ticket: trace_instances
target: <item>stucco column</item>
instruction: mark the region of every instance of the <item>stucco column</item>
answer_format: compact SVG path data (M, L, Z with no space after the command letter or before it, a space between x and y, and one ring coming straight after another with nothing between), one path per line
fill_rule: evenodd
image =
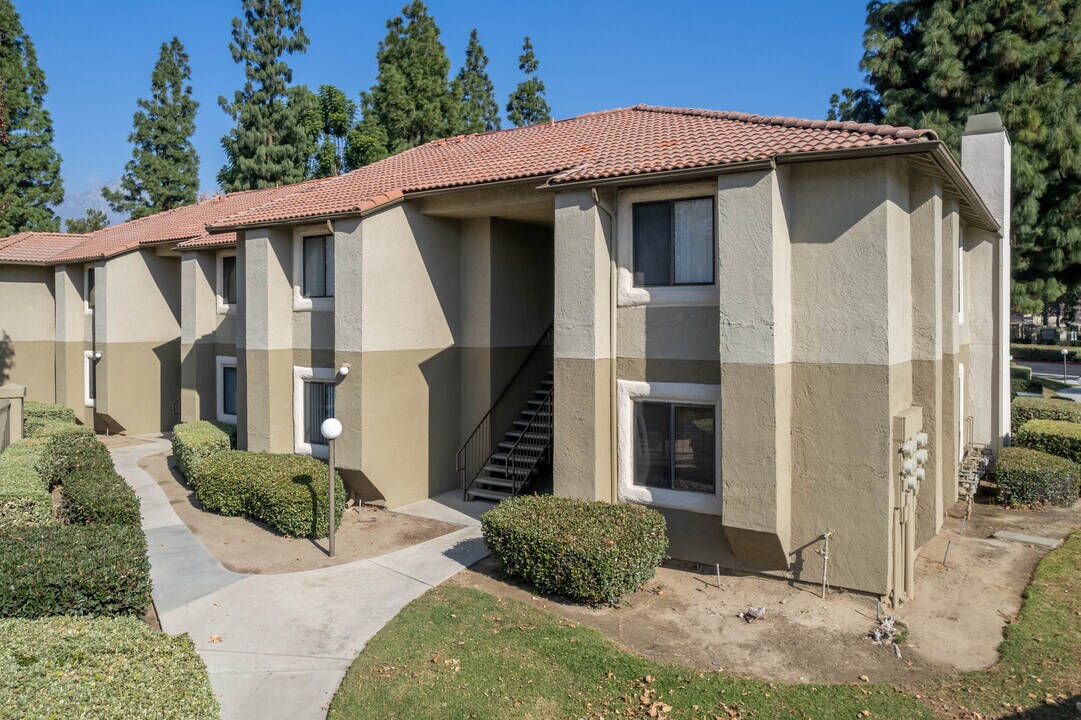
M335 415L343 424L343 433L336 443L336 462L346 473L361 469L364 435L362 427L363 371L363 250L363 223L358 217L334 222L334 285L335 289L334 312L334 364L336 368L348 363L350 372L344 376L339 376L335 390ZM346 477L355 488L358 482Z
M717 199L717 285L719 289L721 408L720 416L723 529L735 555L742 562L769 568L788 568L791 548L791 352L791 251L777 170L719 176Z
M56 266L54 277L55 299L55 354L56 402L72 408L81 419L85 416L83 393L83 373L84 313L82 294L83 270L81 265Z
M997 112L970 116L962 140L962 168L1002 229L1000 237L988 231L972 229L965 243L972 249L969 260L971 300L965 314L971 317L970 340L971 366L970 394L973 422L973 441L990 443L995 450L1009 444L1009 328L1010 268L1011 156L1010 140Z
M217 267L215 251L199 252L190 251L182 254L181 269L181 421L186 422L202 419L215 420L216 388L214 346L217 323L216 273Z
M554 365L555 382L553 459L554 487L556 495L613 501L611 425L613 408L611 369L612 222L608 212L595 202L589 189L557 194L555 202L554 257Z
M292 234L290 230L273 228L248 231L244 240L238 244L238 296L244 299L238 310L238 443L243 450L287 453L293 451L292 325L292 286L290 277L292 256Z

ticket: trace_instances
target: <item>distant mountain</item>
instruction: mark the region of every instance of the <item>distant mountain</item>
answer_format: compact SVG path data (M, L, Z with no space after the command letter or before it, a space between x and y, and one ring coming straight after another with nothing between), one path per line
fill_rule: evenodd
M66 193L64 202L53 208L61 220L61 229L64 229L63 221L72 218L84 218L88 209L97 209L106 213L111 225L126 221L128 219L126 214L113 212L101 194L102 187L117 189L120 183L119 179L97 187L90 188L78 193Z

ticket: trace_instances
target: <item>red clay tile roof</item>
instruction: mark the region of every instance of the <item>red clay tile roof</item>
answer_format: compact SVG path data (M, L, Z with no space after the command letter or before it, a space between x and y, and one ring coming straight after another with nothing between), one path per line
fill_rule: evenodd
M212 234L205 233L198 237L187 240L177 244L177 249L195 249L199 248L227 246L235 244L236 240L236 233L232 232Z
M87 240L88 235L62 233L24 232L0 240L0 262L15 263L46 264L51 257L68 250L72 247Z
M294 192L298 185L247 191L215 196L195 204L174 209L106 228L90 234L85 241L49 258L51 264L86 261L120 254L140 246L202 238L206 235L206 225L242 210L263 204ZM215 239L212 244L222 244L226 239Z
M211 231L315 217L364 212L413 192L519 179L547 177L547 187L574 181L629 176L665 171L711 167L800 153L924 142L937 139L933 131L850 122L817 121L736 113L639 105L634 107L588 114L566 120L520 128L433 141L336 178L296 186L296 191L260 206L245 209L208 225Z

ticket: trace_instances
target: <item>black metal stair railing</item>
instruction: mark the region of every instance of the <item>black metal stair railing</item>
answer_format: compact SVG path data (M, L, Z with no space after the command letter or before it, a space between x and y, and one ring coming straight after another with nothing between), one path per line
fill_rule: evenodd
M508 469L506 474L514 480L511 493L512 497L517 495L519 491L529 480L537 466L548 451L551 444L553 427L553 387L549 389L526 426L508 453L505 463Z

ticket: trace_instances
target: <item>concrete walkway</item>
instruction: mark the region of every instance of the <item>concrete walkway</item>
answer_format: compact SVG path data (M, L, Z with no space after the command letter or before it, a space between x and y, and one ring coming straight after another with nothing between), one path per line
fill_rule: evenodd
M110 448L118 471L140 496L152 570L153 596L163 630L171 634L189 633L208 667L212 684L220 701L224 720L247 718L302 720L323 718L349 664L378 630L398 613L404 605L486 555L474 503L463 513L453 507L455 499L423 501L399 510L463 525L462 529L394 553L317 570L275 575L245 575L225 569L178 517L158 483L137 464L143 458L169 449L169 443L159 437L141 437L142 443Z

